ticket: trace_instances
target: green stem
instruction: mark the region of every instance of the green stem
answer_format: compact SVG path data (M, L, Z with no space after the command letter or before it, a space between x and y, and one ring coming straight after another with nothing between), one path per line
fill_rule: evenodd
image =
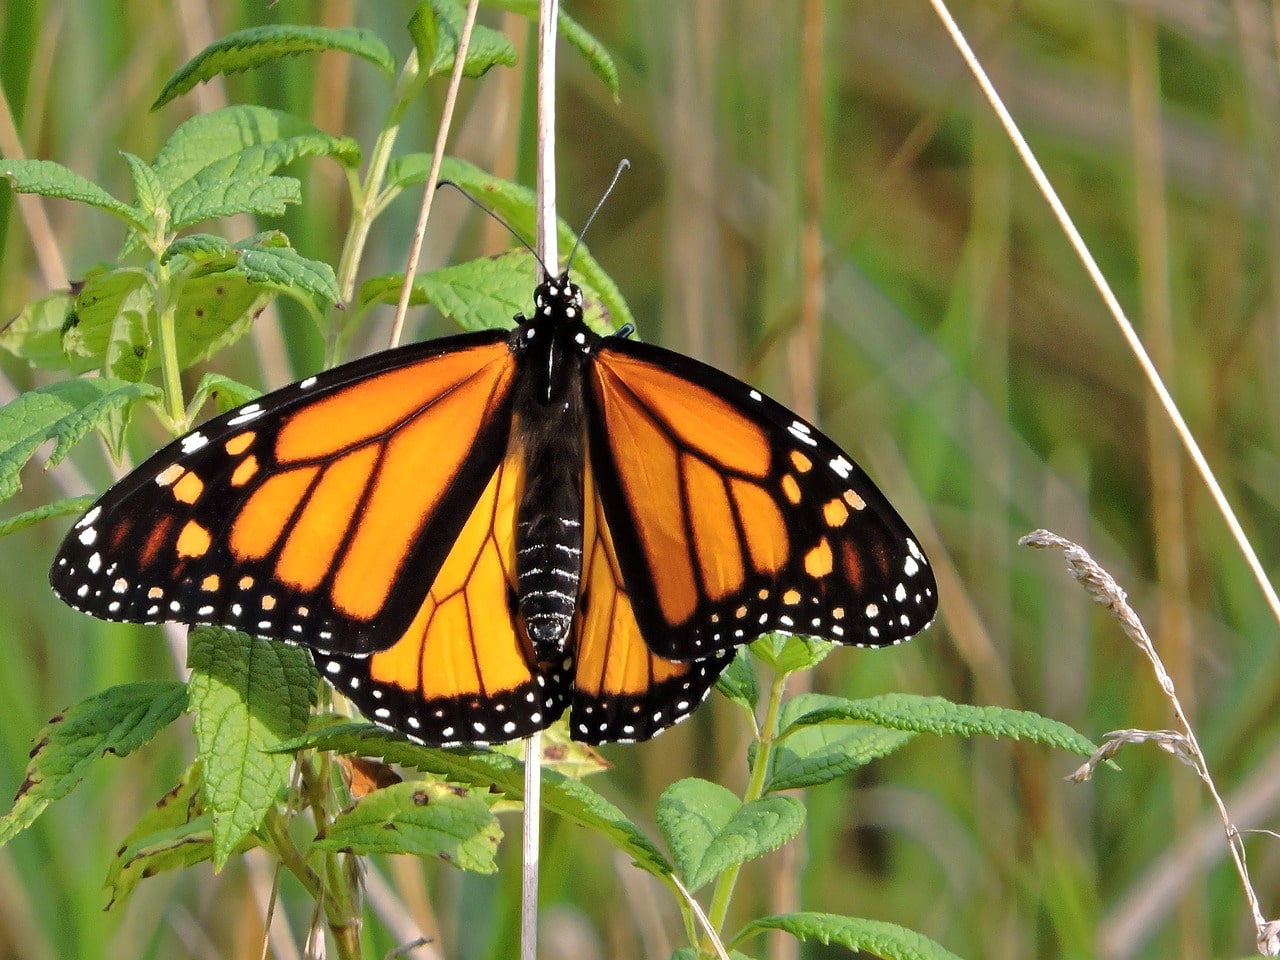
M743 796L744 804L759 799L763 794L765 781L770 767L777 730L777 719L788 674L775 674L771 687L765 719L761 727L748 783ZM722 873L717 880L708 912L708 920L711 927L718 935L722 933L732 896L742 865L738 864ZM713 948L708 937L703 937L702 950L711 956Z
M349 304L354 297L357 275L372 224L379 211L379 203L387 169L403 116L420 86L417 50L409 53L396 83L386 125L379 135L372 150L367 173L363 183L352 183L353 214L338 262L337 278L342 302ZM342 338L343 318L336 315L326 334L325 366L330 367L338 363Z
M177 298L173 289L174 279L167 265L161 262L158 253L155 262L155 302L161 351L161 370L169 429L176 433L186 432L188 424L182 388L176 338L176 314Z

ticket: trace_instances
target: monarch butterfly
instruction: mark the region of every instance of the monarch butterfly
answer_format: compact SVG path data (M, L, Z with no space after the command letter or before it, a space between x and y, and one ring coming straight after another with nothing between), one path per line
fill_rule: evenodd
M929 624L938 605L932 572L909 528L858 466L815 428L757 390L697 360L616 334L601 338L583 323L584 295L566 272L538 284L532 317L516 316L514 329L464 334L378 353L305 379L220 416L167 446L104 494L69 531L50 570L53 590L75 609L110 620L222 625L308 646L322 675L374 721L427 745L487 744L528 736L570 710L570 735L586 743L645 740L686 717L706 696L738 646L776 629L869 647L900 643Z

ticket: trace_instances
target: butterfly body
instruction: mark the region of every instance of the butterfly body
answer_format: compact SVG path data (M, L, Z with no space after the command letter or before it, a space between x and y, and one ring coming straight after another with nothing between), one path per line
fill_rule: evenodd
M938 604L932 571L909 529L868 478L830 439L761 392L693 359L617 335L601 338L582 323L583 293L563 275L539 284L531 317L518 316L514 330L467 334L389 351L308 378L218 417L160 451L106 494L72 527L50 571L53 590L74 607L106 619L217 624L309 646L322 674L373 720L427 744L477 744L513 739L544 728L569 707L571 735L582 741L643 740L690 715L740 645L775 629L869 647L900 643L929 624Z

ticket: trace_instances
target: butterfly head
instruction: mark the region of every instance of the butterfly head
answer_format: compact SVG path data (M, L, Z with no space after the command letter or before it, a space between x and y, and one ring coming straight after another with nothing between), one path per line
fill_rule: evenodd
M534 320L559 322L563 320L580 322L583 316L584 296L581 288L570 280L567 271L557 277L547 276L535 289L535 307Z

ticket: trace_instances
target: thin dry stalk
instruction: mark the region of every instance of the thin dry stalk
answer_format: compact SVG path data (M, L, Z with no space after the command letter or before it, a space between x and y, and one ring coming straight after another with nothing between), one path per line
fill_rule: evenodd
M420 256L425 232L438 182L440 169L450 129L478 7L478 0L469 0L462 31L455 55L455 63L447 91L419 217L414 232L410 255L396 311L389 346L394 347L398 344L402 334L413 282Z
M1259 559L1205 457L1140 339L1058 195L987 74L951 14L944 0L929 1L996 114L1016 151L1051 209L1060 226L1103 300L1200 475L1261 590L1276 621L1280 624L1280 599L1262 567Z
M1280 956L1280 921L1267 921L1262 914L1256 893L1249 877L1243 841L1211 776L1206 759L1176 691L1175 686L1141 621L1128 603L1125 591L1081 546L1041 528L1021 538L1018 545L1044 549L1054 548L1063 551L1070 572L1094 599L1109 611L1127 635L1149 660L1161 690L1169 702L1180 729L1171 731L1120 730L1107 734L1106 741L1069 779L1079 783L1088 780L1098 765L1113 756L1127 743L1153 742L1195 770L1205 785L1219 812L1229 849L1242 885L1254 921L1259 954L1271 957Z

